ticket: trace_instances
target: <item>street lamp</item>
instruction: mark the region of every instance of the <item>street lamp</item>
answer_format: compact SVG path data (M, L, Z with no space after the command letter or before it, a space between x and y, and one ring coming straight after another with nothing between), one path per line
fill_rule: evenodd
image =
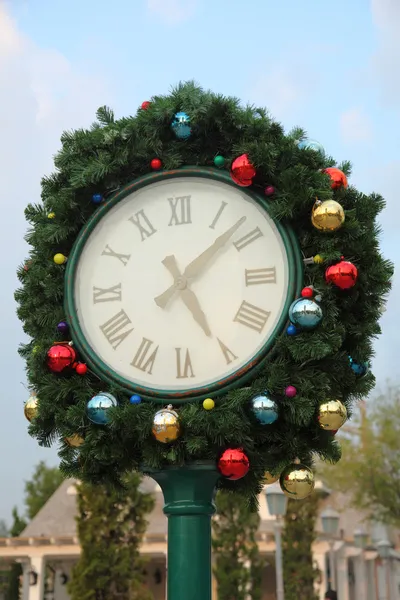
M271 516L275 516L274 528L276 551L275 550L276 573L276 586L277 600L284 600L283 570L282 555L282 519L286 513L288 499L277 482L266 487L266 497L269 513Z
M362 526L354 531L354 542L356 547L362 550L365 550L368 540L368 534Z
M323 531L328 538L329 548L329 564L330 576L328 584L329 588L335 590L336 588L335 566L334 555L334 548L335 538L338 532L340 515L332 508L329 507L321 513L321 518Z
M383 588L384 596L380 600L387 600L388 596L388 591L389 569L389 561L391 546L390 541L383 539L377 543L377 551L379 556L382 561L384 585Z
M360 585L363 599L368 597L368 592L367 571L365 558L364 551L367 545L369 536L362 526L354 531L354 543L357 548L361 549L360 560L359 564L360 566L359 576L361 581L360 580Z

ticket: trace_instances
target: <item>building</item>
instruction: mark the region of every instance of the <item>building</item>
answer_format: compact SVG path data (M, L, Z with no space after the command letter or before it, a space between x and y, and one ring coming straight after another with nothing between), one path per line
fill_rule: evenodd
M10 564L15 561L21 562L23 570L23 585L22 600L68 600L66 586L73 564L79 555L80 549L76 533L76 481L66 479L59 488L18 538L0 538L0 558ZM349 507L345 497L332 494L328 502L340 512L339 534L333 545L335 566L333 578L340 600L400 600L400 553L393 549L400 546L400 533L391 531L389 538L385 528L369 525L371 545L362 551L354 544L354 533L363 520L364 516ZM155 507L149 519L149 525L142 547L142 553L148 556L147 575L148 585L157 600L165 600L165 588L167 521L163 513L163 496L159 487L151 478L146 478L142 483L143 491L155 493ZM265 495L260 495L260 514L261 520L258 536L260 550L265 559L263 583L263 600L275 600L275 573L274 560L275 546L273 528L274 518L269 515ZM314 557L321 574L319 586L321 600L327 587L329 564L329 543L322 533L318 533L318 538L314 546ZM384 568L378 556L376 543L386 537L391 543L390 557L387 562L388 570ZM213 600L217 600L215 582L213 582ZM320 519L316 531L322 531Z

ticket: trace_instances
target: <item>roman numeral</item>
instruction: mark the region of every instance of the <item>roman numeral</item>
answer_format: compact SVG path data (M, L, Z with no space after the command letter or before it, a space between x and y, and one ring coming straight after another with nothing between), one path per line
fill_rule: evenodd
M172 213L170 221L169 226L175 225L188 224L192 224L191 217L191 196L190 195L186 196L173 198L168 198Z
M131 257L131 255L121 254L117 253L113 250L111 248L108 244L102 252L102 256L109 256L114 257L121 261L124 266L126 266Z
M238 251L240 251L251 243L255 241L257 239L263 236L263 232L257 227L256 228L235 242L233 242L234 245Z
M104 288L93 287L93 304L102 303L100 302L122 301L122 292L121 283L116 285L109 288Z
M156 233L156 230L151 223L145 213L143 209L142 209L136 213L131 217L129 219L139 230L141 237L141 241L143 241L147 238Z
M233 320L234 321L242 324L249 328L261 333L271 313L257 307L251 304L246 301L243 301L236 315Z
M133 330L133 327L126 329L131 323L131 321L127 315L124 310L121 310L110 319L100 326L101 330L114 350L118 347Z
M221 340L217 338L220 348L225 358L227 364L230 364L232 361L237 359L238 357L231 351L229 349Z
M182 362L181 352L181 348L175 348L176 356L177 378L186 378L191 377L191 378L195 377L192 366L189 352L187 349L184 360ZM183 366L182 363L183 362Z
M276 268L274 267L272 268L250 269L245 269L245 282L246 286L271 283L276 283Z
M142 371L147 373L152 374L152 371L159 346L157 346L150 354L151 347L154 343L152 341L146 338L143 338L136 353L131 365Z
M223 201L222 200L221 205L214 219L209 227L209 228L214 229L215 229L215 226L217 223L222 214L222 213L225 208L227 204L227 202Z

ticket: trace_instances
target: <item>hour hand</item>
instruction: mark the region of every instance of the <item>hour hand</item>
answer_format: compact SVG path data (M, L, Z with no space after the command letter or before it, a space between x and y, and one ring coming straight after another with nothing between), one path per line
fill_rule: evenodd
M194 319L200 326L204 332L207 336L211 336L211 332L205 315L194 292L190 288L186 288L179 293L184 303L191 313Z
M165 308L169 301L173 296L178 288L178 280L181 276L179 269L177 265L176 257L174 255L166 256L162 262L169 271L174 279L174 283L162 294L154 298L155 303L161 308Z

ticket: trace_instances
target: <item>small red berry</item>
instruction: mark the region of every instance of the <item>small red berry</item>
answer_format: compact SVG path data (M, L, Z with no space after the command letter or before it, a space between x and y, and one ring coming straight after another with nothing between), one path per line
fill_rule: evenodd
M75 368L77 374L82 376L86 374L88 369L87 365L83 363L78 363L76 367Z
M160 170L162 166L162 163L160 159L156 158L152 159L150 164L152 169L155 170Z
M143 110L147 110L150 107L151 103L150 101L144 101L141 105L141 109Z
M314 292L313 288L309 287L306 287L302 289L301 296L304 298L312 298L314 294Z

